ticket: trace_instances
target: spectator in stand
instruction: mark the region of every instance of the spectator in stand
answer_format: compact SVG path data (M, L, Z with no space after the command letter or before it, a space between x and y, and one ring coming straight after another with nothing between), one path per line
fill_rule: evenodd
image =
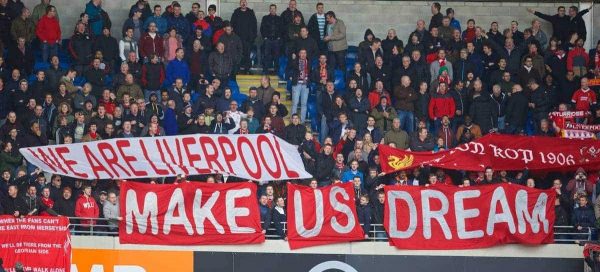
M61 42L61 31L60 26L58 20L56 8L52 5L48 5L46 9L46 15L41 18L38 22L36 29L36 37L40 40L41 44L42 56L42 61L48 61L50 56L54 56L58 54L58 46Z
M574 209L572 217L571 222L575 228L575 231L578 232L586 233L590 231L590 228L595 228L596 219L593 208L588 205L588 195L578 195L576 199L577 201L578 207Z
M505 128L504 132L508 134L516 134L523 130L525 127L529 103L528 99L524 93L521 85L517 84L512 87L512 94L508 100L506 108L505 123Z
M596 105L597 101L596 98L596 94L589 86L589 79L586 77L582 77L580 83L581 81L581 88L574 93L572 98L571 103L575 104L575 110L582 111L589 111L592 107Z
M164 35L163 39L164 61L166 62L170 61L176 58L176 50L183 47L183 41L182 36L178 33L176 28L171 27L170 29L169 27L168 33Z
M433 120L435 127L434 134L436 133L441 125L441 116L447 116L453 119L455 112L455 107L454 100L451 95L447 94L447 84L444 82L440 82L437 92L431 99L429 105L429 118Z
M20 37L25 38L26 44L30 45L32 41L35 36L35 24L31 18L31 14L29 8L23 8L21 12L19 17L15 18L12 23L10 31L13 39L16 40Z
M410 151L417 152L433 151L434 145L433 138L429 137L427 128L419 128L417 131L417 135L414 136L410 138L410 142L409 145Z
M580 167L575 173L575 177L567 183L566 190L570 194L571 199L576 200L581 196L591 196L593 192L593 186L589 181L588 183L587 175L586 171Z
M150 10L150 6L147 0L137 0L136 3L131 6L128 17L130 18L134 16L135 11L140 10L142 14L141 18L142 22L151 16L152 11Z
M407 132L401 129L401 122L399 118L394 118L392 124L391 129L385 133L385 135L383 139L383 143L388 145L393 144L396 148L403 149L407 149L409 146L409 136Z
M494 99L486 92L481 90L482 83L479 79L474 82L474 90L473 101L470 106L469 113L474 123L479 125L484 136L485 134L498 131L498 115L499 117L498 107Z
M301 122L305 121L307 110L307 104L309 91L308 86L310 84L311 64L307 58L306 50L301 49L298 54L298 58L292 61L288 66L288 71L286 74L291 82L292 86L292 106L291 113L294 114L296 113L298 108L298 104L300 104L300 116Z
M233 72L234 61L229 53L226 53L225 46L223 42L216 43L216 50L212 52L209 56L208 60L208 64L213 77L217 79L227 85L231 76Z
M181 78L184 84L188 83L190 79L190 72L189 67L187 63L184 58L185 57L185 53L183 48L177 48L176 53L176 57L168 63L166 70L166 79L165 84L168 86L172 85L175 81L176 78Z
M364 238L367 239L369 238L369 234L371 231L371 222L372 220L371 207L369 204L369 196L365 194L359 196L359 204L356 210L359 221L359 222L362 226L362 227L364 234Z
M250 58L250 53L254 44L257 34L257 20L254 11L247 6L247 0L240 0L240 7L233 12L231 19L231 26L235 32L240 38L242 45L241 58L239 63L241 72L249 73L252 64Z
M335 13L332 11L328 11L326 14L326 18L328 23L327 28L327 35L322 39L327 43L329 52L331 56L330 58L333 62L333 66L337 68L342 71L346 71L345 66L346 52L348 47L347 43L346 34L346 28L345 24L342 20L337 18Z
M27 207L25 201L19 196L18 191L18 186L14 184L10 184L8 187L8 196L1 199L2 201L0 202L3 209L3 214L7 215L11 215L17 218L24 218L27 214Z
M272 211L272 222L275 228L277 233L280 237L286 241L287 241L287 235L285 231L284 232L286 221L287 223L287 215L285 205L285 201L283 197L277 197L276 201L276 205L274 207Z
M588 71L587 70L589 66L589 55L583 47L585 39L583 38L577 38L575 45L568 53L567 58L567 71L573 71L574 75L578 77L582 77L586 75Z
M221 17L217 16L216 15L216 5L212 4L208 6L208 15L205 19L210 25L213 31L213 36L217 36L216 32L222 29L223 27L224 22Z
M149 61L142 66L142 75L141 82L144 89L144 96L146 101L149 101L150 95L155 94L158 98L160 94L161 87L165 79L165 72L164 65L160 62L157 54L152 53L148 57ZM157 101L160 102L160 99Z
M274 68L274 71L278 71L280 51L282 44L282 29L283 25L282 18L277 15L277 7L274 3L269 6L269 14L262 17L260 30L263 41L264 50L262 63L263 65L263 70L268 70Z
M566 11L564 6L559 6L557 9L557 14L551 16L534 10L530 8L527 8L527 11L542 19L546 20L552 24L553 33L553 37L555 37L564 44L568 42L570 31L569 26L570 28L570 22L569 17L565 15Z
M36 24L37 26L37 24L42 17L46 14L46 9L50 4L51 0L41 0L39 4L35 6L32 12L31 17L35 25ZM56 18L58 19L58 14L56 14Z
M104 13L105 15L107 13L102 9L101 4L102 0L90 0L86 5L85 13L89 16L89 22L91 26L92 33L89 33L94 36L100 36L105 23Z
M34 55L33 50L29 47L27 45L25 38L19 37L13 45L9 47L7 61L7 66L11 69L18 69L22 74L26 75L30 74L33 70L34 62Z
M307 25L308 29L307 29L313 39L317 42L318 48L320 52L327 52L327 45L323 39L326 35L327 31L327 24L326 17L324 11L324 4L320 2L316 4L316 12L310 18Z
M128 28L125 32L125 34L123 38L119 43L119 54L122 61L125 62L129 59L128 58L130 52L134 52L136 57L139 56L139 47L137 42L138 41L134 39L133 34L134 33L133 28Z
M148 16L145 20L143 27L143 29L149 29L150 23L154 23L157 29L157 31L158 35L162 37L167 31L167 27L168 23L166 18L162 16L162 8L160 5L156 5L153 7L153 11L152 15Z
M93 43L92 39L89 34L85 32L85 25L82 23L78 23L75 33L71 36L71 40L69 43L69 51L73 60L74 64L78 74L83 74L85 66L89 66L92 55L92 49Z
M169 16L166 16L167 20L167 29L175 28L178 34L179 34L185 42L191 33L191 25L182 13L181 11L181 7L179 3L172 4L173 14Z
M132 16L126 20L125 21L122 28L122 36L125 36L126 31L130 28L133 29L133 39L136 41L140 41L141 38L144 33L142 13L143 13L143 10L138 8L133 8L133 11Z
M93 219L99 218L99 209L98 205L96 201L92 196L92 189L91 185L87 184L83 186L83 194L79 196L76 202L75 207L75 217L87 218L85 220L81 220L80 223L79 230L84 231L89 231L97 222Z
M240 36L235 32L233 32L233 28L229 21L225 21L223 30L224 30L223 34L219 37L218 42L223 43L224 47L224 51L232 61L233 69L231 72L232 79L235 79L235 74L238 72L240 63L241 63L243 52L243 42Z
M394 96L396 100L396 104L395 108L398 114L403 129L408 133L412 133L414 130L414 114L415 108L414 104L418 97L414 90L412 89L411 84L411 79L407 76L402 76L400 85L394 88Z
M259 199L259 209L262 228L262 233L265 234L270 226L271 225L272 211L270 207L269 209L268 203L268 199L266 195L261 195Z

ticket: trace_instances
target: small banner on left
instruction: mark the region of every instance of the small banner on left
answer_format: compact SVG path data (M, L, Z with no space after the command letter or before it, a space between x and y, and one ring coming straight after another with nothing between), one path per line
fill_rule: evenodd
M23 271L45 271L70 272L71 254L71 250L70 233L68 228L69 222L68 217L53 217L35 216L23 218L16 218L12 216L0 216L0 259L3 259L3 267L15 267L16 262L20 262L23 266Z

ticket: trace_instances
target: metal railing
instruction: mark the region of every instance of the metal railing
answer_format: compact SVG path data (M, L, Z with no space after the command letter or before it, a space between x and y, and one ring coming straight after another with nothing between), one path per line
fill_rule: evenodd
M111 220L103 218L84 218L70 217L71 235L102 236L118 236L118 228L114 225L108 224ZM554 226L554 231L555 243L573 243L577 241L591 241L594 229L592 228L584 228L580 231L576 231L574 227L570 226ZM372 224L368 235L370 237L364 241L381 242L387 242L388 240L387 234L382 224ZM273 222L264 237L268 240L277 240L284 239L278 235ZM286 222L282 223L284 233L287 233L287 227ZM87 224L86 220L94 220L95 224L91 225Z

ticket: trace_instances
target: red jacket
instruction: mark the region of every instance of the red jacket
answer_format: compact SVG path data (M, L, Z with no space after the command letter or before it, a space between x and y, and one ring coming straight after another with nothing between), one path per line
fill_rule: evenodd
M81 195L76 201L75 212L75 217L95 218L99 218L99 208L97 203L93 197L86 197L85 195ZM95 225L95 220L81 220L81 225Z
M450 94L446 93L447 94L437 94L432 97L429 104L429 115L430 119L441 118L445 115L450 116L448 117L453 118L456 110L454 100Z
M39 21L36 28L36 35L41 42L45 41L50 45L54 44L61 39L61 31L60 27L59 22L56 17L50 18L45 14Z
M585 49L581 47L576 47L574 48L568 52L567 59L567 70L569 71L573 71L574 62L574 58L583 58L585 62L584 65L576 65L578 66L582 66L587 68L589 63L589 56Z
M160 57L163 56L164 52L163 38L157 32L154 39L146 32L140 39L139 46L139 50L142 58L148 57L152 54L155 54Z

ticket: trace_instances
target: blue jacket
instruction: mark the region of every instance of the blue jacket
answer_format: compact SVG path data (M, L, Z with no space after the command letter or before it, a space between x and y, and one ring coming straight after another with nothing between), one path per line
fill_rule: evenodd
M148 28L150 23L154 22L157 28L157 32L162 36L166 33L168 24L167 20L164 17L160 16L149 16L145 21L143 25L144 32L145 30L146 32Z
M167 28L169 28L174 27L179 35L183 38L185 42L191 33L191 26L188 20L182 15L178 16L180 17L168 16L167 19Z
M179 60L176 58L168 63L166 70L166 78L165 82L166 86L171 86L175 82L176 78L182 78L184 84L188 83L190 76L190 72L188 64L185 60Z
M166 136L177 135L178 135L178 129L175 110L171 109L172 108L167 108L164 113L163 126Z
M88 14L89 19L89 23L91 27L91 29L95 37L96 36L101 35L104 22L101 12L102 12L102 10L101 6L95 6L91 0L86 4L85 13Z
M347 169L349 170L344 171L341 176L341 181L345 183L346 182L351 182L354 178L355 177L360 177L361 181L361 185L362 184L364 177L363 173L361 171L357 170L356 173L353 173L351 169Z
M573 226L578 227L576 226L589 227L594 227L595 225L596 220L594 212L594 210L588 206L584 206L586 207L579 207L573 210L572 221Z

